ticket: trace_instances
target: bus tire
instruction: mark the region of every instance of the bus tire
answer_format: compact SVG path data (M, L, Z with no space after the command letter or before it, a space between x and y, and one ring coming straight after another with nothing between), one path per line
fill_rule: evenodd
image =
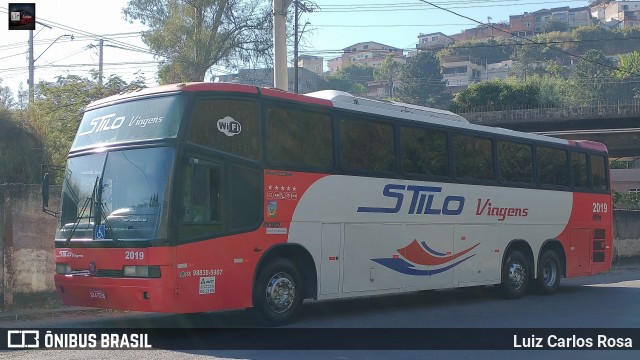
M269 263L261 269L256 279L253 294L253 303L254 307L262 321L269 325L282 325L291 321L299 310L303 299L303 286L302 281L297 269L290 260L282 258L278 258Z
M548 295L555 293L558 289L560 284L560 261L556 253L551 250L547 250L542 255L539 260L537 277L535 281L535 289L537 293Z
M514 299L522 297L525 293L528 286L530 275L530 267L527 259L521 251L513 250L508 253L502 265L502 276L501 289L504 296L510 299Z

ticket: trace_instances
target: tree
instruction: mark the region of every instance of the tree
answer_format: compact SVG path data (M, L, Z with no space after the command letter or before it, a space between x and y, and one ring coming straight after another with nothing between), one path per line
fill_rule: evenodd
M466 89L455 97L452 108L455 111L473 111L480 107L482 111L497 111L515 108L533 108L539 106L539 88L533 83L511 82L497 79L472 84Z
M7 86L2 87L2 80L0 77L0 108L9 109L14 107L15 103L11 89Z
M544 33L555 32L566 32L568 29L568 25L566 21L559 19L555 18L551 18L543 23L541 27L541 29Z
M40 166L43 162L42 153L42 142L17 119L17 110L0 105L0 183L35 183L39 182L40 174Z
M95 76L91 79L75 75L61 76L57 78L55 82L46 82L42 81L36 85L36 92L35 101L29 106L27 122L32 130L43 143L45 151L45 157L55 165L64 166L67 153L75 136L78 127L82 118L82 111L84 107L93 101L125 91L132 90L144 87L144 82L140 77L132 82L128 83L116 75L109 76L103 86L97 83L97 73L93 72Z
M374 78L374 68L370 66L356 63L357 64L352 64L342 67L337 71L335 75L339 78L353 81L366 87L368 82L372 81Z
M613 67L602 51L593 49L586 52L578 63L574 68L570 76L570 92L567 99L574 105L592 105L599 101L617 99L616 89L611 83L613 76Z
M318 90L335 90L344 91L354 95L362 95L366 94L368 82L373 80L373 75L374 69L370 66L359 64L351 64L341 68L333 74L320 78L318 85Z
M511 38L503 38L499 37L494 39L482 40L458 41L437 52L437 58L441 59L445 57L452 56L470 57L485 60L489 63L494 63L509 60L512 56L515 46L513 44L519 42Z
M393 59L395 58L391 54L386 57L381 66L375 69L373 73L374 80L384 83L387 88L386 95L387 93L391 99L394 95L394 81L398 78L401 71L404 65Z
M252 58L269 58L272 46L271 33L271 9L262 0L130 0L123 11L125 18L131 22L137 20L150 28L141 35L143 40L162 62L159 71L160 83L167 83L193 81L203 81L207 72L213 65L220 64L229 67L245 62Z
M637 50L631 53L620 55L619 62L617 69L614 74L617 78L625 82L622 86L627 86L626 93L631 93L636 98L640 98L640 54Z
M42 154L43 154L41 142L29 128L24 120L25 114L20 91L22 90L22 83L20 83L18 102L14 100L13 93L9 87L0 86L0 179L0 183L38 183L40 175L40 166L43 162ZM0 79L1 86L2 79Z
M548 73L548 67L554 65L561 66L564 64L569 64L570 59L567 53L571 43L563 44L572 38L570 33L552 32L550 33L535 35L532 39L533 43L521 39L522 45L517 47L512 56L515 65L511 72L512 76L525 80L529 77L536 75L542 76Z
M405 65L401 72L400 77L401 86L397 92L399 100L408 103L417 105L441 108L446 108L451 99L451 95L445 92L446 85L440 72L440 64L434 55L428 52L420 52Z

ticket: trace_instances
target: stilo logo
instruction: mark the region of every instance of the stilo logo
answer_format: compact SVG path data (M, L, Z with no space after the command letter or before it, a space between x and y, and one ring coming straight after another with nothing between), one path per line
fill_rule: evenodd
M58 257L65 258L81 258L84 256L81 254L75 254L74 252L66 250L62 250L58 253Z
M227 116L222 119L218 119L217 124L218 130L228 136L233 136L241 132L241 124L229 116Z
M386 258L370 259L373 261L391 269L407 275L425 276L429 276L444 272L454 267L476 255L472 254L462 259L459 259L477 247L480 243L474 245L467 249L452 255L438 252L432 249L424 241L419 244L415 238L410 245L397 250L400 256L395 255L391 258Z

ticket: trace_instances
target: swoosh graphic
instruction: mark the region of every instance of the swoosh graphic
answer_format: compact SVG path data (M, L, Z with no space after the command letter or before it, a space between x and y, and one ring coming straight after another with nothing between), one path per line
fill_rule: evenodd
M441 265L456 259L464 255L477 247L480 243L458 253L449 256L437 257L427 252L425 252L421 245L414 239L408 246L397 250L399 254L410 262L421 265L430 266Z
M404 260L400 258L387 258L371 259L373 261L391 269L407 275L424 276L429 276L441 273L446 271L475 256L477 254L474 254L467 257L447 266L441 268L420 270L415 268L413 265Z
M446 254L438 252L433 249L429 247L425 241L422 241L421 243L424 248L430 253L437 256L447 256Z

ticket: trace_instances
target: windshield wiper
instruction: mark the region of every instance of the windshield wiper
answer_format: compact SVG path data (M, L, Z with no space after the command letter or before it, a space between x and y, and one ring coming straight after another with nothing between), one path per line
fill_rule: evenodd
M92 212L94 205L95 193L99 183L100 177L98 176L95 181L91 196L87 197L81 209L79 214L76 219L66 239L66 244L68 245L82 219L87 217L82 216L85 212L88 206L90 206L89 211L89 215L88 219L92 219Z
M80 212L82 215L89 206L89 217L82 216L78 216L71 229L66 239L66 244L68 245L72 238L82 219L86 218L90 219L94 219L93 239L95 239L96 229L101 225L103 217L106 212L105 204L102 203L102 194L101 177L97 176L95 181L91 196L87 197ZM111 232L112 238L115 244L119 241L113 229L110 225L106 217L104 217L105 228ZM94 211L95 209L95 215L92 215Z

